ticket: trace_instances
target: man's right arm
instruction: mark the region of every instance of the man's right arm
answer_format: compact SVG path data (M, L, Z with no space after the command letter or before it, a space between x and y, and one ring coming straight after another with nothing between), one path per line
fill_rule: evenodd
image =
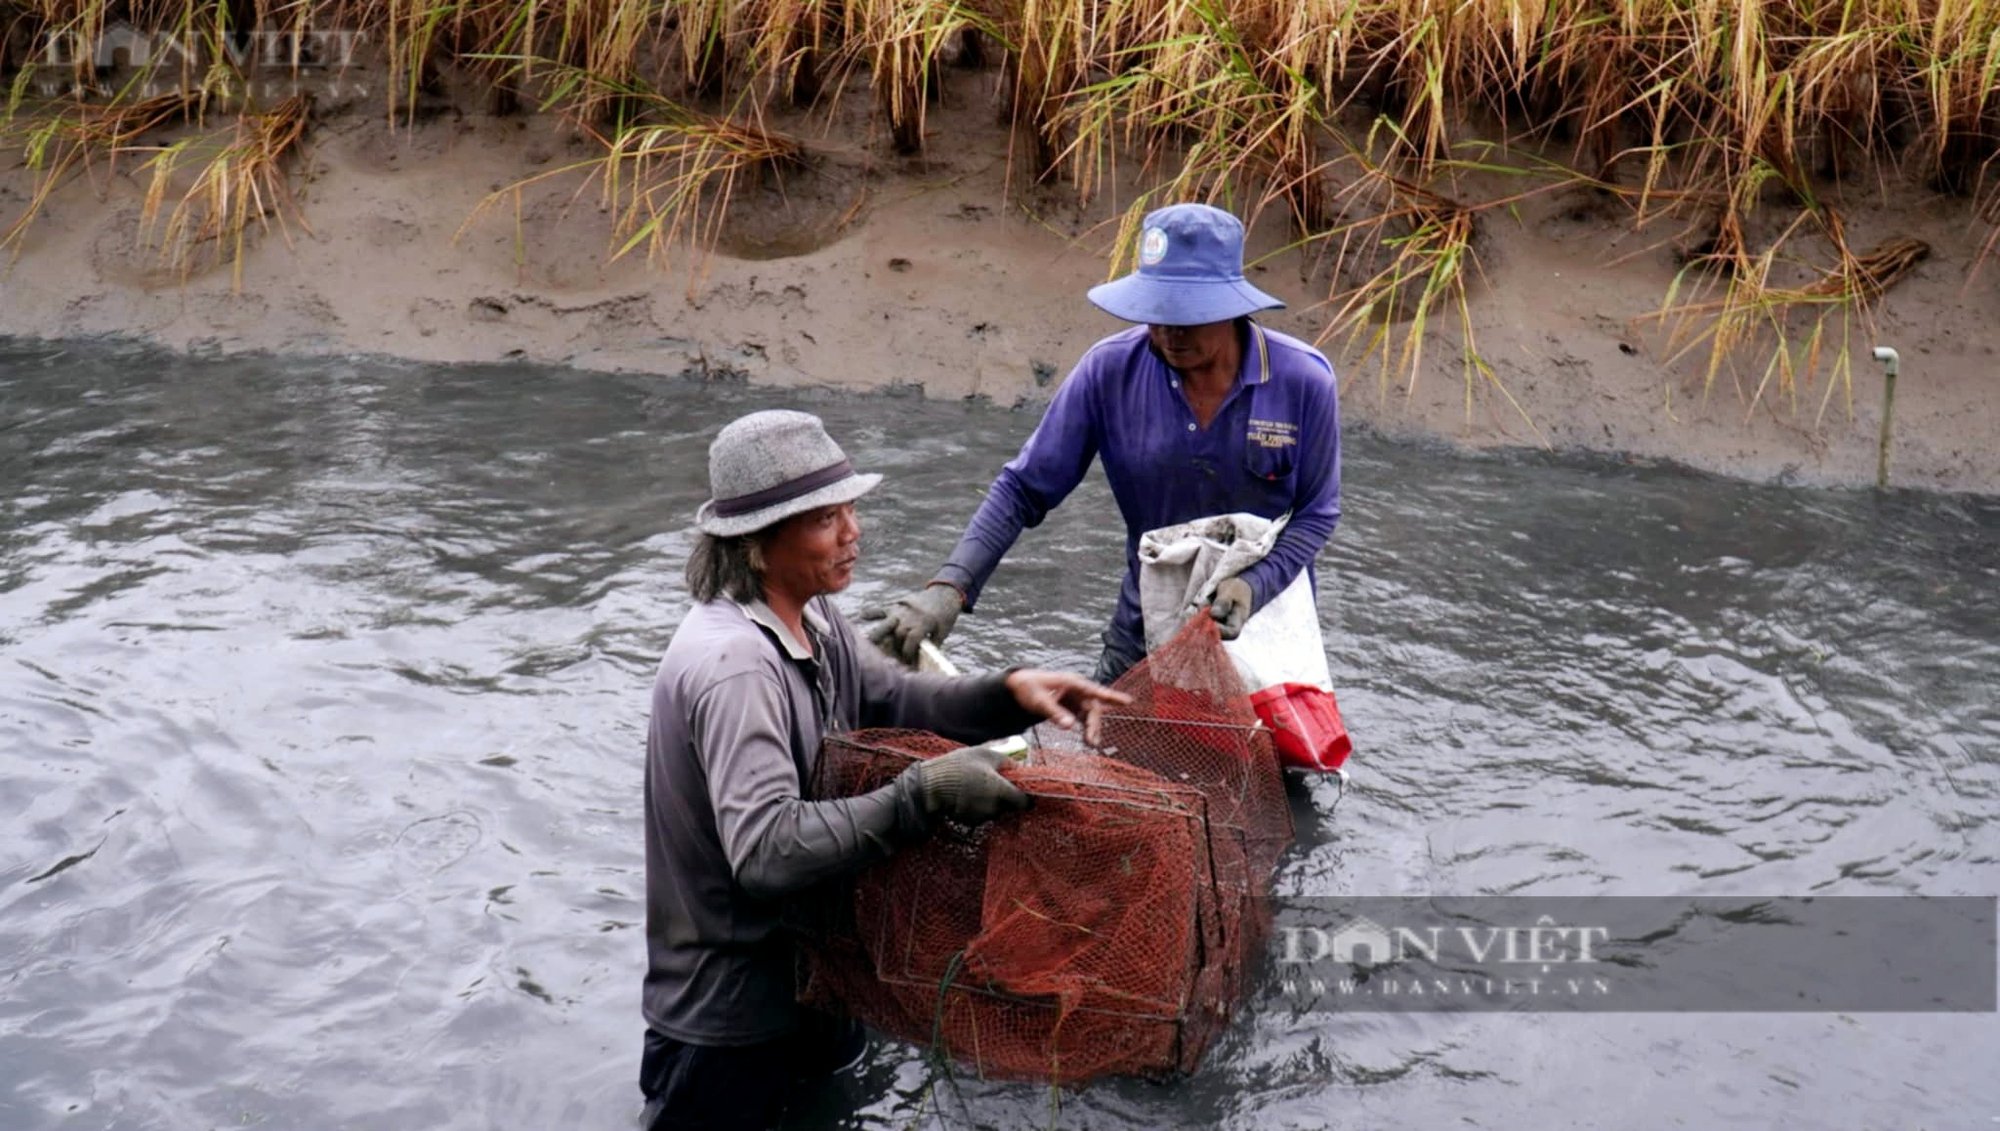
M690 733L703 768L720 839L736 883L755 896L774 900L885 856L899 846L924 836L929 826L917 783L907 776L865 795L816 803L804 799L790 744L788 708L775 674L759 670L739 673L709 686L693 704Z
M958 544L933 580L952 586L964 596L964 608L971 609L997 565L1024 529L1038 525L1081 481L1096 455L1100 431L1098 425L1097 352L1087 354L1059 389L1037 427L1015 458L1002 469Z

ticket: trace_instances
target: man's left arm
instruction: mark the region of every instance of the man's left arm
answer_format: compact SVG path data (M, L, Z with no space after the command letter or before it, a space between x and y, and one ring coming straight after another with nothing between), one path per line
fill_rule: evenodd
M1006 683L1006 672L960 677L908 672L874 647L856 646L854 652L861 678L861 725L865 727L900 727L929 731L959 742L975 744L1019 733L1041 721L1041 717L1024 709Z
M1250 584L1256 610L1265 607L1309 565L1330 537L1340 517L1340 437L1337 385L1330 372L1324 381L1313 382L1301 405L1295 492L1291 517L1269 554L1241 575Z

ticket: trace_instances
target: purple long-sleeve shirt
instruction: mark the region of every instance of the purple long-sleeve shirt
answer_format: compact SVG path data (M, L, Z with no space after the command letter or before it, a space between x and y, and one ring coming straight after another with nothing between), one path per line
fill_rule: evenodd
M1340 516L1340 447L1337 384L1329 362L1310 345L1247 320L1248 331L1239 379L1207 428L1200 428L1181 387L1181 378L1149 345L1146 326L1138 326L1103 339L1084 355L1017 456L1003 468L958 545L935 577L961 589L970 609L999 562L1023 529L1036 525L1079 484L1094 458L1100 458L1125 524L1127 568L1111 630L1129 652L1144 653L1137 580L1137 542L1146 531L1211 515L1243 511L1271 519L1290 511L1291 518L1268 556L1244 574L1260 609L1312 563Z

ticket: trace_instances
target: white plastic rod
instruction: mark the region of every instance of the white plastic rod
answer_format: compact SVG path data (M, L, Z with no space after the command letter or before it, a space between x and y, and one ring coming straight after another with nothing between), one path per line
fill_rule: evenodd
M1884 371L1884 388L1878 449L1878 461L1877 484L1878 490L1886 489L1888 481L1889 456L1895 387L1899 372L1900 357L1895 347L1877 346L1872 351L1873 359L1883 364Z
M954 663L950 661L936 644L927 639L920 644L918 670L938 673L950 677L958 677L961 673Z

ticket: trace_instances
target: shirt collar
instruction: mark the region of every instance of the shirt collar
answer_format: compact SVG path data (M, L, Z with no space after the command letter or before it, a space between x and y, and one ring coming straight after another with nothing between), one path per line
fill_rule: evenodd
M1265 330L1253 319L1246 318L1250 343L1246 350L1244 383L1260 385L1269 382L1271 374L1268 345Z
M762 599L738 603L748 619L771 632L791 659L810 662L815 656L797 640L787 626ZM813 634L823 637L829 632L830 624L811 603L807 602L802 611L804 624Z
M1268 344L1265 329L1252 318L1245 316L1248 331L1244 357L1240 367L1238 385L1261 385L1269 382L1271 375ZM1170 378L1174 376L1173 370L1161 358L1160 363ZM1152 348L1149 340L1147 348L1156 359L1160 357Z

